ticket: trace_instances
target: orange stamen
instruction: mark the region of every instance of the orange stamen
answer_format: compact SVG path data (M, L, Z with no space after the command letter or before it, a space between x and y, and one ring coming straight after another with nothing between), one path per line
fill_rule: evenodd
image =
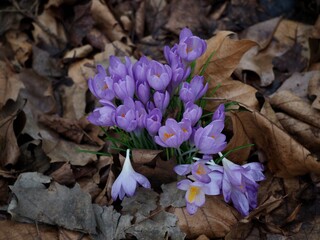
M193 202L194 202L196 197L200 192L200 187L195 186L191 186L189 190L189 195L188 193L187 198L188 202L192 203Z
M175 135L172 133L164 133L164 137L163 135L164 141L165 141L169 138Z
M197 167L196 173L200 175L202 175L206 174L206 172L203 166L204 165L199 164Z

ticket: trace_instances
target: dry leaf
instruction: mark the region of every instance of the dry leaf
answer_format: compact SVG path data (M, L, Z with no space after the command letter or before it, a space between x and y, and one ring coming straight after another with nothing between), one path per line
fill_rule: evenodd
M216 196L207 196L205 205L203 207L199 208L197 212L192 216L187 212L186 208L174 208L174 214L179 218L178 224L182 231L186 233L188 238L194 238L202 234L204 234L210 238L216 238L223 237L230 231L231 227L237 223L240 218L239 213L220 198Z
M125 41L127 45L132 45L131 41L130 40L126 35L121 27L121 26L115 18L107 5L103 4L98 0L92 0L91 13L93 17L93 18L98 25L108 38L112 41L118 40L121 41Z
M20 133L24 126L25 122L25 115L21 111L24 105L24 101L13 102L10 99L4 107L0 109L0 162L1 166L8 167L15 165L20 155L20 150L17 142L16 135ZM16 129L17 132L15 134L14 127L14 121L20 122L21 129Z
M24 66L25 63L29 58L32 51L32 44L31 44L27 34L16 30L11 30L7 32L6 31L5 37L15 54L15 58L20 64Z
M276 115L281 123L281 124L288 133L292 135L294 139L311 151L315 152L320 151L320 128L315 127L291 117L286 114L282 113L277 113Z
M320 110L320 82L319 71L317 71L317 74L313 77L310 79L308 89L308 96L312 99L313 99L312 107L318 110Z
M315 127L320 128L320 112L317 110L312 108L310 104L302 99L296 96L289 91L281 91L276 93L272 96L272 97L270 101L273 107L281 110L298 119L311 125Z
M216 87L217 83L222 82L226 79L229 78L236 68L239 63L242 56L252 47L257 45L257 43L253 41L249 40L235 40L230 38L235 33L227 31L220 31L213 37L207 40L207 49L205 53L196 61L195 73L197 74L206 62L211 54L213 55L205 71L204 75L208 82L209 80L212 87Z
M96 28L92 28L89 32L86 37L86 39L91 46L98 49L102 51L105 49L105 45L110 42L104 34Z
M19 79L17 74L16 74L12 71L12 67L6 62L2 61L0 61L0 109L7 101L7 100L11 99L15 101L17 99L20 89L24 87L23 83Z
M87 44L77 48L75 48L65 53L63 60L65 61L69 59L83 58L87 56L93 49L91 45Z
M277 116L275 112L271 106L269 100L268 102L267 98L260 111L260 113L263 115L276 125L278 127L281 129L283 129L283 127Z
M307 99L308 93L308 85L310 85L313 79L319 79L320 81L320 71L311 71L307 72L298 73L300 72L298 72L294 73L291 77L285 80L285 81L277 91L281 91L288 90L293 93L297 96L301 98Z
M18 240L22 239L24 240L45 239L58 239L58 233L55 227L47 226L48 225L34 224L28 224L15 222L13 221L3 220L1 221L0 222L0 240L7 240L9 239L14 240Z
M320 174L320 166L315 157L311 156L311 153L293 139L285 132L279 128L258 112L250 110L250 111L235 112L235 117L242 125L246 134L250 140L266 157L269 169L277 176L288 177L302 175L312 172Z
M68 188L57 183L52 182L48 188L43 184L50 184L50 178L39 173L22 173L13 186L10 187L15 196L10 203L8 210L12 216L13 219L20 221L33 221L51 224L61 226L71 230L77 230L89 233L96 233L96 223L91 202L91 197L82 191L77 183L73 188Z
M88 145L82 145L76 144L72 142L61 139L47 139L42 139L43 143L43 150L51 160L51 163L58 162L70 162L71 165L81 166L85 166L89 163L97 160L97 155L90 153L90 150L94 152L99 150L99 147L96 147ZM78 151L81 150L85 150L89 151L89 153Z
M185 192L177 188L177 182L172 182L174 183L164 184L161 186L162 192L160 195L160 205L164 208L171 206L174 207L183 207L186 205L185 196Z
M132 161L137 164L144 164L152 162L163 150L158 150L140 149L132 149Z
M49 175L53 178L54 182L55 181L62 185L70 185L75 183L75 180L72 169L71 170L71 165L68 163L64 163L63 165Z
M39 122L50 128L56 132L69 139L79 144L82 140L85 133L84 131L79 125L78 121L59 117L58 116L44 115L43 114L39 116Z

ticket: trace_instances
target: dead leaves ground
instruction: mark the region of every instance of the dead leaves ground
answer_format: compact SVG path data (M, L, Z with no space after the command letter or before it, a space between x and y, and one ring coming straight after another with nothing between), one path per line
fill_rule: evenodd
M320 102L320 53L319 49L320 27L317 2L287 1L285 6L278 1L268 1L268 5L254 1L200 1L166 1L158 0L110 1L88 0L84 1L50 0L45 3L36 0L20 1L14 0L0 3L0 169L0 239L184 239L202 239L215 238L240 239L275 238L282 236L290 236L295 239L318 237L319 206ZM101 130L86 121L85 116L97 104L88 92L87 79L94 74L95 65L99 63L107 67L109 55L139 57L143 54L162 61L162 46L176 42L179 30L188 25L196 35L208 39L208 51L197 63L197 72L210 54L214 52L205 73L206 79L210 80L210 90L220 86L214 95L208 96L207 110L212 111L220 102L239 101L239 109L228 113L228 125L226 131L230 139L228 149L250 143L256 144L250 149L244 149L230 155L230 159L238 163L249 161L260 161L265 164L267 180L261 183L259 194L259 207L244 219L229 205L225 204L220 197L208 198L205 206L194 216L190 216L185 212L183 194L175 188L176 177L172 170L175 161L163 161L159 152L135 150L133 161L136 169L150 178L155 191L140 189L134 197L112 204L110 189L124 157L96 155L81 150L106 152L110 150L101 138L103 134Z

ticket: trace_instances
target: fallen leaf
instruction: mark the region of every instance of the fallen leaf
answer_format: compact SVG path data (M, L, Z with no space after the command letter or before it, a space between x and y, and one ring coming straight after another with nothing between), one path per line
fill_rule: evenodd
M177 188L177 182L172 182L174 183L164 184L161 187L161 188L163 192L160 195L160 205L164 208L171 206L174 207L183 207L186 205L185 198L185 192Z
M41 239L58 239L58 233L55 227L50 226L46 225L36 224L32 224L20 223L12 221L6 220L2 221L0 221L0 240L6 240L10 239L17 240L21 239L28 240L33 240L38 238Z
M2 167L8 167L10 168L17 163L18 159L20 155L20 151L16 137L16 134L19 134L23 128L25 123L25 114L21 111L24 105L24 101L13 102L12 100L9 100L5 106L0 109L0 163ZM19 122L21 127L15 134L14 127L15 122Z
M7 180L6 180L2 178L0 178L0 205L6 205L8 203L9 199L9 189Z
M96 28L92 28L86 36L86 39L91 46L98 49L102 51L105 49L105 45L110 42L104 34Z
M311 80L310 78L308 89L308 96L312 99L313 99L312 107L318 110L320 110L320 82L319 71L317 71L317 73Z
M52 182L48 188L43 184L48 184L51 182L51 178L38 173L23 173L18 178L14 185L10 187L15 197L10 203L9 207L9 211L13 219L20 221L33 221L51 224L61 226L71 230L76 230L89 233L96 233L96 223L91 202L91 197L87 194L82 192L78 184L77 184L72 188L68 188L58 184L59 183Z
M222 82L226 79L229 78L236 68L239 63L242 56L251 48L257 45L257 43L253 41L249 40L236 40L231 38L231 36L234 36L234 33L229 31L219 31L218 33L207 41L207 49L205 53L196 61L195 74L199 73L201 69L207 61L212 53L213 54L204 73L205 79L210 80L210 86L216 87L217 83Z
M61 139L50 139L42 138L43 144L42 146L44 151L50 159L50 163L59 162L70 162L71 165L81 166L85 166L89 163L97 160L97 156L89 151L95 152L99 150L99 147L96 147L88 145L82 145L76 144L72 142ZM78 150L86 150L90 152L82 152Z
M50 55L50 53L35 46L33 46L32 49L32 67L36 73L40 75L40 76L49 77L61 77L64 75L64 71L60 65L61 64L59 60Z
M93 18L98 25L108 38L112 41L119 40L119 41L123 41L127 44L132 46L132 44L129 38L127 37L118 21L117 21L107 5L106 5L102 3L98 0L92 0L91 13L93 17Z
M158 194L152 190L139 187L136 191L134 196L130 197L125 197L121 203L122 207L122 213L131 215L136 216L136 220L134 221L138 222L147 218L150 216L150 212L156 209L157 207Z
M25 63L29 58L31 54L32 50L32 45L30 40L27 34L23 32L21 32L17 30L10 30L6 32L5 37L15 54L15 59L24 67Z
M140 149L132 149L132 161L137 164L144 164L152 162L156 158L158 157L159 153L163 152L161 151L163 150L158 150Z
M93 205L93 209L95 214L95 218L97 223L97 235L93 235L93 239L98 240L110 240L117 239L115 240L125 239L125 230L129 227L131 226L131 222L133 218L133 216L127 215L122 215L114 210L113 206L105 207L107 206L102 207L98 205L94 204Z
M288 133L292 135L294 139L311 151L315 152L320 151L319 147L320 145L320 128L315 127L308 124L283 113L276 113L276 115L281 123L281 124Z
M231 227L237 223L240 218L240 216L238 212L226 203L219 197L215 196L207 196L205 205L198 209L198 211L192 216L187 212L186 208L175 208L174 213L178 219L178 224L181 230L187 234L187 238L194 238L202 234L204 234L210 238L216 238L223 237L230 231Z
M308 85L310 85L312 80L315 79L320 79L320 71L311 71L307 72L303 72L301 73L297 72L293 74L292 75L292 76L285 80L281 87L277 89L277 91L281 91L288 90L293 93L297 96L301 98L307 99L308 93Z
M0 108L10 99L15 100L13 101L17 100L20 89L24 88L24 84L19 79L17 74L16 74L12 71L12 67L6 62L0 60Z
M271 105L268 99L267 101L267 98L260 111L260 113L263 115L269 120L275 124L275 125L281 129L284 129L276 114Z
M193 31L198 31L202 23L206 21L206 15L208 15L208 9L203 6L194 0L175 0L169 3L170 9L168 21L165 27L172 32L176 33L177 35L180 33L181 29L187 26ZM192 14L186 14L186 12L192 12Z
M65 53L65 54L63 58L64 62L65 61L72 59L71 60L79 58L83 58L87 56L88 54L92 52L93 49L91 45L87 44L77 48L75 48Z
M126 229L126 232L132 234L138 239L149 239L160 240L168 238L173 239L181 240L185 239L185 234L176 226L178 219L174 214L162 211L149 218L140 222L137 222L130 227L131 228Z
M64 163L63 165L51 173L50 176L51 176L53 180L62 185L70 185L75 183L75 180L71 166L69 163Z
M288 177L302 175L312 172L320 173L320 166L315 157L312 156L310 152L297 142L289 135L274 124L258 112L254 110L235 112L235 120L240 121L246 134L250 140L266 158L268 161L268 168L277 176Z
M312 108L310 104L302 99L296 96L289 91L279 91L273 95L270 101L271 105L275 108L277 108L302 121L307 123L315 127L320 128L320 114L318 110Z

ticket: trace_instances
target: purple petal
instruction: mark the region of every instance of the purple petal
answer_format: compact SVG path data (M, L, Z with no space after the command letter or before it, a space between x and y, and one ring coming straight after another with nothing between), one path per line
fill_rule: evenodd
M177 184L177 188L181 190L187 191L189 188L189 186L193 183L189 180L187 179L186 179L179 181Z
M198 208L195 204L189 203L187 201L186 206L186 208L189 214L191 215L195 214Z
M181 176L190 173L191 169L191 165L189 164L180 164L182 165L178 165L174 167L174 171L179 175Z
M136 172L134 172L133 176L136 181L142 186L145 188L151 188L151 185L148 179L144 176L143 175Z

